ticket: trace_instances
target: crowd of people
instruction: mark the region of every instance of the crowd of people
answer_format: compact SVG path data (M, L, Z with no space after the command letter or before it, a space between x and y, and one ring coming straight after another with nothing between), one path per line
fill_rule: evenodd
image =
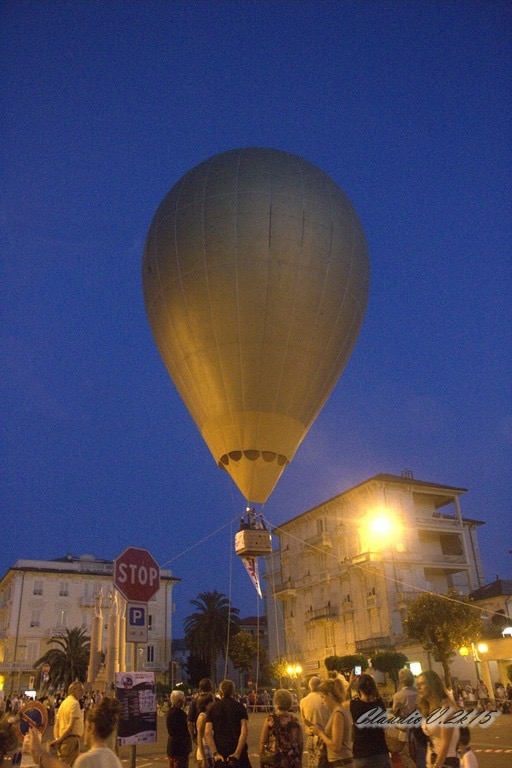
M267 705L259 739L260 768L302 768L304 752L307 768L391 768L391 763L409 768L479 768L470 744L470 731L462 717L447 725L447 713L486 713L491 705L488 691L480 681L477 690L465 688L448 691L438 674L429 670L421 673L416 680L408 668L399 672L399 688L390 702L385 703L371 674L351 675L348 681L341 675L323 680L313 675L308 682L308 693L299 702L295 693L278 688ZM172 691L166 713L168 768L189 768L191 761L198 768L251 768L248 749L249 711L255 704L238 696L231 680L223 680L215 694L211 680L202 679L197 694L189 700L179 689ZM44 745L37 729L31 728L25 736L22 751L31 758L21 763L46 768L121 768L116 745L116 734L121 704L115 699L96 693L86 694L82 682L70 684L66 697L42 698L53 737ZM0 766L5 755L19 753L19 732L15 727L16 719L27 698L16 694L4 700L0 721ZM494 690L494 707L499 701L501 711L507 711L504 705L512 700L512 687Z

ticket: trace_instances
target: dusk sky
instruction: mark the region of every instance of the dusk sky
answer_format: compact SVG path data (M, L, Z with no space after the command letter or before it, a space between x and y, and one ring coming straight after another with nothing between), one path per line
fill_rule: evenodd
M371 258L371 292L365 322L350 361L332 395L262 511L274 526L378 473L413 470L415 478L469 489L461 500L463 515L486 522L478 532L487 580L511 577L512 417L511 124L512 2L429 1L199 2L76 2L3 0L0 11L2 319L2 526L0 565L2 575L18 559L52 559L70 552L114 559L128 545L146 548L182 581L175 591L177 636L198 592L216 590L229 595L244 616L257 613L257 595L233 550L233 537L246 503L228 475L219 470L164 369L147 323L141 287L141 260L147 230L162 198L184 173L210 156L235 147L274 147L299 155L328 173L351 199L364 226Z

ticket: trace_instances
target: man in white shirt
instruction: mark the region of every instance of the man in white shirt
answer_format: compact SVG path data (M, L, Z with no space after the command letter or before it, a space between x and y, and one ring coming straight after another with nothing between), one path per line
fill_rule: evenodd
M80 700L84 694L84 687L81 682L75 681L68 687L68 695L62 702L57 712L54 729L54 739L50 744L57 747L60 760L69 766L73 765L80 752L80 740L84 731L83 712L80 706Z
M308 768L318 768L318 766L322 743L312 730L310 725L319 725L325 728L330 716L330 712L321 694L316 691L321 683L321 678L314 676L310 678L308 685L310 692L300 700L300 713L305 727L306 737L306 746L308 758Z

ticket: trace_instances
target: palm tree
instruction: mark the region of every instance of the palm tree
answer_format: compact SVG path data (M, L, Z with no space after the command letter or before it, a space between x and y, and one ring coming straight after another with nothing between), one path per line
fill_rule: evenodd
M89 662L90 638L86 636L84 629L74 628L70 630L66 628L63 632L50 638L50 642L57 646L50 649L34 663L40 677L41 667L46 663L50 665L49 679L45 687L62 688L66 691L70 683L76 680L85 681Z
M200 593L196 599L189 602L199 610L186 617L184 624L186 643L191 653L209 664L210 678L215 680L215 667L217 658L221 651L225 657L230 635L236 634L239 630L239 609L231 607L230 602L226 596L214 590L213 592Z

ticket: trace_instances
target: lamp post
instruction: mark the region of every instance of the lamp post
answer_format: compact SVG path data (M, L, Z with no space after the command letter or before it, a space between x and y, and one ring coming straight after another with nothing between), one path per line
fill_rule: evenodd
M292 680L295 686L297 695L297 699L300 700L301 696L300 680L300 676L303 670L300 664L296 663L297 664L289 664L286 669L288 677Z
M466 660L471 656L474 661L477 680L477 684L478 686L478 681L482 679L482 675L480 665L482 661L479 654L488 652L488 645L483 642L476 644L472 642L467 646L462 646L459 650L460 655Z

